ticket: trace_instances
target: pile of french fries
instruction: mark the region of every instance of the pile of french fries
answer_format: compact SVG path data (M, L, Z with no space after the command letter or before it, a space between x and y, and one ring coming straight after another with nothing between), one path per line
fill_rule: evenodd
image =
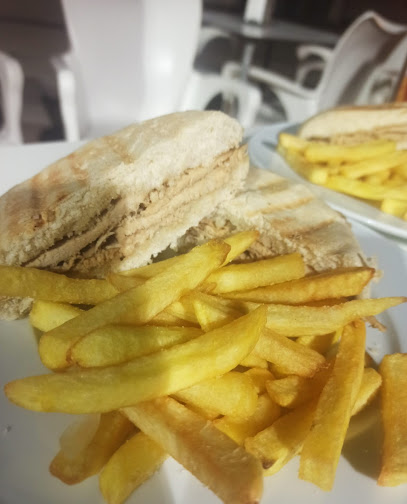
M280 133L278 150L292 168L313 183L359 198L377 207L384 212L398 217L407 221L407 150L398 150L395 142L387 140L377 140L365 143L352 145L341 145L321 143L304 139L290 134Z
M15 380L5 385L5 393L13 403L35 411L87 414L61 435L60 450L50 464L51 474L68 484L75 484L98 473L101 492L108 504L120 504L159 468L168 456L175 458L225 503L260 503L264 476L276 473L296 455L300 455L299 477L329 491L333 487L339 456L352 424L382 388L384 433L383 462L378 484L393 485L407 481L407 355L386 355L377 372L365 349L365 319L407 301L404 297L365 299L358 298L375 273L368 267L340 269L308 276L301 255L296 253L246 264L230 264L259 237L257 231L247 231L194 248L192 252L120 274L112 274L105 280L84 280L24 267L0 266L0 295L35 298L29 321L41 333L38 348L42 361L52 372ZM356 432L366 428L356 423Z

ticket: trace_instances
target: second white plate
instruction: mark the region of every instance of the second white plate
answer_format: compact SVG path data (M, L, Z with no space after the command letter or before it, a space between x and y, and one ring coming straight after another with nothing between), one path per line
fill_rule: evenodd
M313 192L317 194L334 208L342 213L379 231L406 241L405 244L407 247L407 222L391 215L387 214L372 206L357 199L311 183L296 173L275 150L278 142L278 134L283 131L294 127L286 122L264 127L255 134L249 141L249 151L252 162L257 166L261 168L271 170L275 173L282 176L312 187Z

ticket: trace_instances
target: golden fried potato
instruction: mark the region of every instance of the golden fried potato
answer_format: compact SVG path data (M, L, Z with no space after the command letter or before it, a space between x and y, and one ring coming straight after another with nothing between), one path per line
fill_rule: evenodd
M305 148L304 155L307 160L314 163L323 162L331 163L336 162L354 162L374 158L396 151L396 146L395 142L388 140L374 140L366 143L351 145L343 145L327 144L312 142Z
M361 267L355 267L351 268L340 268L294 280L249 290L228 293L224 293L223 296L231 299L240 299L254 302L265 303L298 304L303 304L326 299L342 297L349 297L359 295L363 289L373 277L375 271L373 268Z
M379 370L383 380L382 389L382 409L381 411L384 431L384 435L381 471L378 480L378 484L382 486L395 486L403 483L407 483L407 354L399 354L386 355L381 362Z
M317 352L311 349L299 344L285 336L273 332L266 328L261 335L254 349L254 353L274 364L277 365L280 371L287 374L294 374L307 377L312 376L325 364L325 358Z
M260 501L263 487L262 470L259 462L236 443L201 416L189 410L172 398L159 398L154 401L142 403L122 410L146 435L153 439L174 458L214 492L224 503L243 504L254 504Z
M5 387L5 393L11 401L25 408L40 411L57 411L71 413L105 412L173 393L204 380L221 375L231 370L239 364L243 358L251 352L264 328L266 316L266 307L260 307L256 310L227 325L186 342L156 353L137 358L123 364L101 368L73 369L69 372L43 375L24 378L8 383Z
M85 368L109 366L129 361L137 357L150 354L196 338L202 334L202 330L191 327L134 326L115 325L110 325L100 328L87 335L72 346L69 352L69 361Z
M305 264L302 257L299 253L285 255L243 264L234 264L221 268L209 275L206 283L215 283L216 285L212 292L216 294L251 289L261 286L279 283L294 279L301 278L305 275Z
M91 476L98 473L116 450L120 447L127 437L134 429L134 425L123 415L117 411L101 414L99 420L97 420L96 429L91 425L89 427L89 419L69 427L61 437L61 448L50 464L50 472L65 483L70 484L76 484Z
M359 320L345 327L339 344L339 348L332 371L320 395L312 423L312 428L306 437L301 451L299 477L312 482L328 492L333 486L337 466L349 423L353 407L356 401L363 375L366 331L364 323Z
M99 484L102 495L108 504L120 504L136 489L149 478L154 474L168 456L165 451L150 438L142 432L137 432L114 453L105 466L99 476Z
M281 414L281 408L266 394L261 394L258 399L256 408L252 415L245 419L239 419L230 415L214 420L213 424L220 430L226 434L240 445L243 445L246 438L254 436L259 432L273 424Z
M77 316L83 312L80 308L64 303L58 303L50 301L43 301L39 300L34 302L29 317L31 325L41 331L49 331L61 325L67 321Z
M118 294L118 290L113 287L108 281L99 279L78 279L70 278L64 275L29 267L0 265L0 295L14 297L28 297L39 300L76 304L93 305L108 300Z
M256 408L258 398L256 389L253 382L250 377L243 373L235 372L232 371L221 376L202 381L191 387L176 392L173 397L183 403L197 407L201 410L209 410L212 414L221 415L228 415L237 419L244 419L251 416L254 412Z
M51 369L63 369L70 365L67 356L72 345L85 335L103 326L113 322L124 323L144 324L148 322L170 304L178 299L185 293L199 285L211 272L219 267L223 262L230 249L229 244L213 241L201 246L197 247L189 253L179 257L177 264L139 286L119 294L113 298L103 302L60 326L46 333L40 338L39 351L42 362Z

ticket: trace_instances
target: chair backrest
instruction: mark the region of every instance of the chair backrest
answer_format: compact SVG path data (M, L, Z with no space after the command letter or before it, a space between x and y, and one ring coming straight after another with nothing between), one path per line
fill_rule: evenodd
M407 61L407 33L401 39L384 62L375 68L364 85L357 100L357 104L378 104L393 101L397 85L400 81L402 71Z
M355 103L362 87L375 67L383 62L395 46L407 31L407 27L389 22L373 11L368 11L355 20L342 36L335 47L332 57L327 64L318 87L318 111L344 103Z
M128 123L171 112L176 109L191 71L197 46L202 14L201 0L61 0L71 44L71 50L79 93L83 92L87 119L90 124L107 124L119 127Z

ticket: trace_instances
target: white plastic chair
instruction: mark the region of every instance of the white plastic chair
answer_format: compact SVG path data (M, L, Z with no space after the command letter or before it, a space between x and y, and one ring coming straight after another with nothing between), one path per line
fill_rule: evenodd
M61 113L66 139L73 140L98 136L119 128L136 121L140 121L153 116L172 112L181 99L187 81L192 69L201 23L201 0L121 0L61 0L71 47L70 53L51 59L56 72Z
M258 108L261 98L260 91L253 86L236 86L234 82L225 87L229 79L218 75L203 75L193 71L193 63L198 43L202 12L202 0L121 0L114 2L110 0L62 0L71 47L70 52L52 59L56 74L61 113L66 139L71 141L99 136L120 128L130 123L188 108L204 108L214 96L232 88L241 105L238 116L246 124L250 115L246 107L254 104Z
M15 144L22 143L23 139L21 125L21 121L23 97L24 75L20 64L16 59L5 53L0 51L0 72L1 100L3 119L3 124L0 130L0 144Z
M291 122L300 122L321 110L337 105L347 103L357 103L362 88L375 66L382 63L390 52L407 32L407 27L389 22L374 12L368 11L354 21L340 39L333 51L331 56L324 54L326 61L321 79L315 89L307 89L298 83L267 69L254 66L250 67L248 73L252 82L264 84L270 86L284 108L287 120ZM224 65L223 74L228 77L239 78L241 68L238 63L229 62Z
M376 67L369 77L360 94L358 100L358 104L378 104L393 101L397 85L400 79L400 72L404 66L407 60L407 35L405 35L398 43L384 62Z

